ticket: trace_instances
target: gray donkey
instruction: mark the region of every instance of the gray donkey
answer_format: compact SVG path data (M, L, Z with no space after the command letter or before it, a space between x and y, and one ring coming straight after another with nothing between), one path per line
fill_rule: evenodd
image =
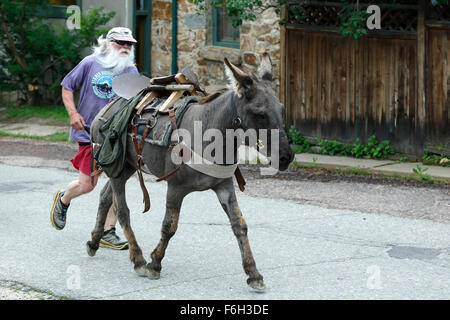
M129 243L130 259L134 264L134 271L142 276L146 276L152 279L159 279L161 270L161 262L164 257L168 242L177 230L181 205L184 197L194 191L214 190L230 222L241 252L243 267L248 276L247 284L256 291L265 291L263 277L257 270L247 236L247 226L237 202L232 176L221 178L203 173L183 163L177 172L167 178L168 188L166 199L166 211L162 226L160 241L150 256L152 261L147 264L130 225L130 212L125 199L125 183L137 170L135 149L133 145L132 138L128 135L124 170L118 178L110 178L101 191L96 224L92 234L92 239L86 243L89 256L94 256L99 246L108 209L114 204L117 217ZM225 70L231 83L230 89L205 99L203 103L190 103L177 127L194 135L194 122L202 121L202 133L209 129L219 130L223 135L223 146L225 146L230 129L240 128L245 131L252 129L259 133L263 129L278 129L280 134L276 136L277 143L272 143L273 137L267 139L265 147L268 154L276 154L279 165L277 169L285 171L293 159L293 155L283 128L282 112L284 107L275 96L272 87L272 65L269 55L263 54L257 74L243 71L232 64L225 58ZM179 166L173 160L172 149L145 142L142 154L143 162L151 173L160 179ZM99 122L96 117L91 128L92 141L98 142L102 140L98 132ZM237 143L233 143L232 158L237 164ZM277 144L277 150L271 148ZM203 141L203 149L207 146ZM230 139L234 142L238 139ZM159 120L160 126L163 121Z

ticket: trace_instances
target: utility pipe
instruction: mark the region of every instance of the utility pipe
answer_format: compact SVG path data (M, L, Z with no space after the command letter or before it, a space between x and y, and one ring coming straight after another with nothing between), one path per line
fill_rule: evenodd
M177 52L178 54L177 45L177 32L178 14L177 16L178 7L177 0L172 0L172 57L171 72L172 74L176 74L178 70L177 69Z

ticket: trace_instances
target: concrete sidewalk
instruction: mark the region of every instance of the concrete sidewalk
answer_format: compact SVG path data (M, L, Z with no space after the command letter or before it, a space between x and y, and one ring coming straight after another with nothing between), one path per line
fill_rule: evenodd
M390 175L394 175L405 176L403 175L418 176L412 171L418 167L419 165L422 170L423 174L427 174L431 177L450 181L450 167L444 167L432 165L425 165L420 162L402 162L390 160L357 159L357 158L341 156L332 156L317 154L303 153L301 154L296 154L295 158L297 163L303 165L313 165L330 169L343 169L352 168L365 170L376 173Z
M418 176L412 171L419 165L423 173L433 178L450 181L450 167L446 167L431 165L425 165L420 162L402 162L390 160L356 159L358 158L342 156L332 156L317 154L304 153L295 155L296 164L314 166L331 169L346 169L351 168L364 170L372 172L391 176L395 175L402 176ZM22 123L12 123L0 122L0 130L12 134L23 134L31 136L46 136L57 132L68 131L70 127L58 126L53 126L40 123L34 120L28 120ZM248 156L250 160L259 158L264 164L264 157L257 154L256 149L251 149ZM243 159L245 152L241 151L241 158Z
M61 132L69 131L69 126L53 125L45 124L45 121L41 119L28 119L22 122L17 122L13 121L9 122L4 121L0 122L0 131L2 131L11 134L20 134L30 136L37 136L41 137Z

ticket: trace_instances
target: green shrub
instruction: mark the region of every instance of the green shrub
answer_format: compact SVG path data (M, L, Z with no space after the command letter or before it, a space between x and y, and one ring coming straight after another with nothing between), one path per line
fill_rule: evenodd
M22 96L19 102L23 104L37 105L42 104L60 104L61 100L60 88L59 84L64 76L81 60L81 52L84 48L92 46L98 36L107 32L108 28L100 28L113 17L115 13L103 13L103 8L93 9L87 14L81 15L80 29L69 30L65 25L65 19L51 24L45 13L49 4L49 0L28 0L25 5L23 1L3 0L0 9L0 22L6 27L7 33L3 28L0 34L0 46L3 50L0 62L0 90L4 91L11 90L20 91Z
M357 158L361 158L365 156L375 159L382 158L386 158L390 155L395 154L395 149L391 146L389 141L385 140L380 143L376 140L376 135L372 135L369 140L367 145L361 144L359 138L354 141L354 146L351 150L351 155Z
M320 148L321 153L330 155L334 155L338 153L341 153L344 149L343 145L337 141L330 141L318 139L318 144Z
M331 141L323 139L316 138L320 150L319 152L323 154L327 154L332 156L337 154L346 155L350 155L359 158L366 156L375 159L382 158L386 158L390 155L395 154L395 149L391 146L389 141L385 140L379 143L376 138L376 134L369 137L367 145L362 144L359 138L356 139L353 144L343 144L335 140ZM289 129L288 139L290 144L293 144L292 149L294 153L311 152L311 144L297 131L293 125Z
M288 142L297 146L293 148L294 153L299 153L310 152L311 148L310 144L307 139L305 139L301 133L297 131L293 125L289 128L288 135Z
M365 157L365 147L364 145L360 143L360 139L358 137L354 142L354 146L351 150L351 155L357 158L362 158L364 155Z
M390 146L390 142L386 140L380 143L376 140L376 135L372 135L369 139L368 143L365 147L364 149L365 155L369 156L369 157L374 159L381 158L385 158L390 154L394 154L395 152L394 147Z

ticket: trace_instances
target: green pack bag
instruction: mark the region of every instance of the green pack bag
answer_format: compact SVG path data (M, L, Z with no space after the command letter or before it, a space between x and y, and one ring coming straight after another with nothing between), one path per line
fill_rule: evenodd
M144 88L131 100L126 103L109 119L98 129L104 140L100 148L95 155L96 161L109 178L117 178L123 170L126 152L127 134L130 119L136 106L147 92Z

